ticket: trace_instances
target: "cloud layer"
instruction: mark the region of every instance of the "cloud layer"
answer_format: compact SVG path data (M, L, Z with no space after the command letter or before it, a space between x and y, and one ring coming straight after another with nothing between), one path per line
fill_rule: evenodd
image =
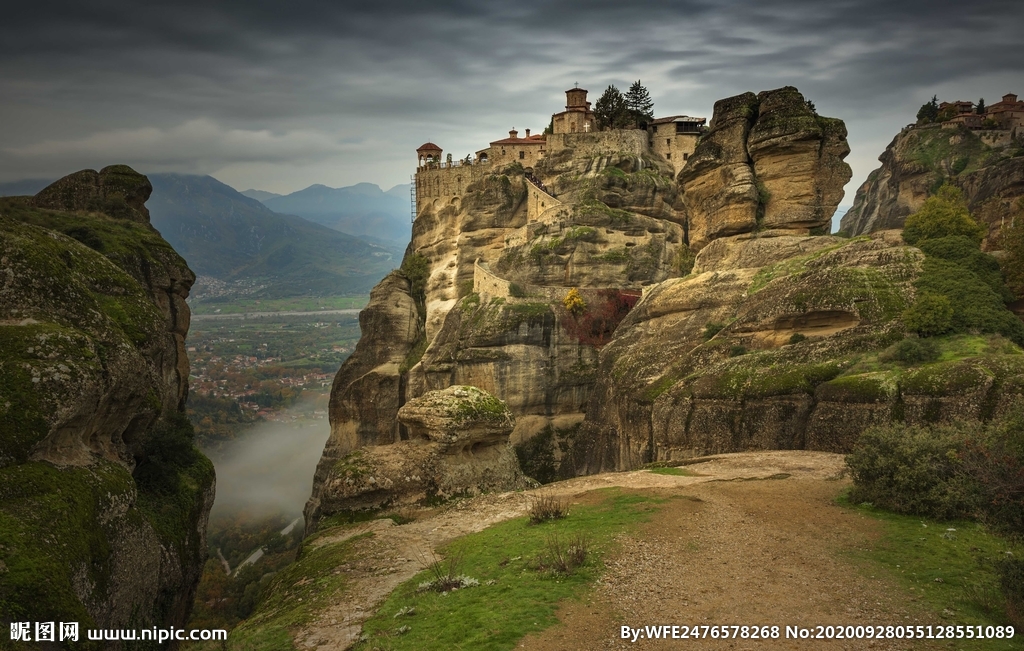
M323 1L287 3L233 0L215 4L190 0L139 4L108 0L87 3L43 1L8 10L0 24L0 180L60 175L81 167L126 162L147 170L210 173L233 185L287 192L318 182L336 187L366 180L386 186L409 181L416 146L430 139L460 157L515 127L541 129L564 100L563 90L576 82L597 94L610 83L623 87L639 77L653 93L656 112L707 115L716 98L795 84L827 115L843 118L849 127L855 176L848 195L867 174L887 142L933 93L949 99L993 99L1008 91L1024 93L1020 41L1024 4L1005 0L905 2L854 0L820 3L791 0L591 2L390 1L360 5Z

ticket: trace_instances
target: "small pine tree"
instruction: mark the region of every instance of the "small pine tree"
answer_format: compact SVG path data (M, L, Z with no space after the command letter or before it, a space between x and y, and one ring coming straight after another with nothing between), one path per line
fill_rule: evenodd
M634 125L639 128L642 123L648 122L653 119L653 102L647 89L642 85L639 79L631 85L625 96L626 107L630 114Z
M987 109L984 98L979 98L979 99L976 105L976 115L985 115Z
M917 119L920 124L935 122L939 115L937 96L933 94L933 98L927 103L920 108L917 114Z
M599 129L622 128L629 125L631 119L624 96L614 85L610 85L604 92L597 101L594 107L594 111Z

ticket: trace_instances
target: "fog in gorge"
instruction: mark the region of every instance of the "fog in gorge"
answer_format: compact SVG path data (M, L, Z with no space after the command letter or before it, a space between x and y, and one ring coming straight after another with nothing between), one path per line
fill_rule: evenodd
M294 517L300 516L304 505L311 492L313 474L330 432L329 422L325 419L319 420L303 419L292 422L263 422L255 425L215 452L207 452L215 465L216 473L216 499L211 514L212 519L237 513L244 513L251 518L281 513Z

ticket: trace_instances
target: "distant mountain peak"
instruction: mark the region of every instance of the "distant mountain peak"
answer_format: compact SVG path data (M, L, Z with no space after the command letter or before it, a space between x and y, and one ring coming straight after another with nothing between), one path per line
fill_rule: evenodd
M239 193L245 196L260 201L282 196L281 194L255 189L248 189Z

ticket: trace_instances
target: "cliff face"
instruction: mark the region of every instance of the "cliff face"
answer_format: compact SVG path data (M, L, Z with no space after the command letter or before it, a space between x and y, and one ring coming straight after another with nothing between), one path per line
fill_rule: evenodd
M205 555L205 525L213 499L213 468L192 444L192 428L184 416L189 368L183 342L190 322L186 299L195 275L150 225L144 204L151 190L148 180L124 165L86 171L63 178L31 198L7 198L0 205L0 257L3 275L0 287L0 438L0 561L0 619L79 621L84 627L184 626Z
M757 231L789 231L794 234L808 234L811 230L825 228L843 195L843 187L851 178L851 170L843 160L849 152L845 126L840 120L818 116L794 87L759 93L748 93L716 102L709 132L702 137L687 165L679 174L689 226L689 239L692 250L699 250L716 238Z
M857 192L853 206L841 220L841 230L854 236L884 229L901 228L907 216L919 209L925 200L946 181L963 190L972 214L989 227L984 247L987 251L1000 249L999 235L1003 217L1009 214L1013 205L1024 193L1024 135L1018 133L1015 140L1011 131L972 131L965 128L944 129L937 125L906 128L896 136L879 158L881 167L873 171Z
M378 285L363 316L363 340L339 373L332 390L332 434L317 472L306 520L312 530L319 518L353 507L350 460L365 446L367 459L390 458L417 438L400 416L403 404L455 385L475 386L504 401L516 421L510 437L526 475L542 480L630 467L656 460L749 449L798 448L847 451L863 427L895 418L924 423L957 416L984 417L1004 408L1021 393L1021 351L999 337L960 345L928 369L891 362L883 351L903 337L902 312L911 303L923 256L892 232L852 239L823 235L850 176L843 123L817 115L795 88L782 89L717 101L711 127L677 178L634 131L560 135L549 142L548 158L531 170L476 167L421 172L417 179L447 188L422 204L402 269Z

